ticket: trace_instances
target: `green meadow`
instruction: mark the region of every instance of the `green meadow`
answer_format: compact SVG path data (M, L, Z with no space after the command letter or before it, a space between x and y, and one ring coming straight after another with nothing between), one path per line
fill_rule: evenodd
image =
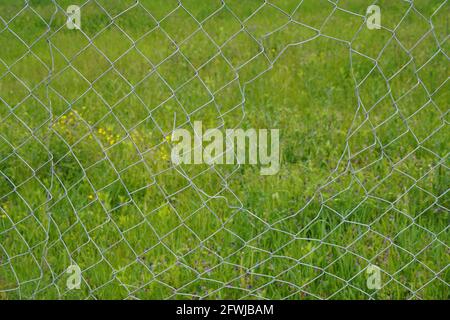
M374 1L360 0L206 0L88 0L3 0L0 4L0 299L449 299L449 144L449 2L444 0L376 1L381 10L381 30L369 30L365 24L366 9ZM206 128L280 129L280 171L274 176L261 176L259 165L174 165L170 159L173 128L192 129L193 121L202 121ZM66 7L75 4L81 6L81 30L69 30L66 25ZM81 288L69 291L67 267L76 264L81 270ZM368 288L366 269L373 264L380 268L381 288Z

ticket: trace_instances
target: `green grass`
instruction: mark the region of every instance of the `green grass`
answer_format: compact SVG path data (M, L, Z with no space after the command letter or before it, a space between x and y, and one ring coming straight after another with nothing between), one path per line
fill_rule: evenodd
M91 1L82 8L82 32L66 29L64 14L49 1L33 0L20 15L14 16L25 6L18 1L7 0L0 3L0 216L0 299L100 298L179 299L183 298L364 299L449 299L449 195L448 153L449 147L448 106L448 3L432 16L443 0L415 1L414 12L406 1L380 1L383 27L395 30L403 49L387 30L368 31L362 18L345 11L363 14L371 1L338 1L339 9L327 20L334 7L330 1L306 0L294 11L300 1L278 0L269 2L292 15L293 23L280 11L268 4L252 16L264 1L215 1L181 1L192 17L174 1L139 1L153 15L153 19L132 1L98 1L110 16ZM280 128L281 171L275 176L260 176L258 166L229 166L183 165L175 171L168 159L171 144L165 139L172 131L176 113L176 125L187 128L198 119L207 127ZM381 291L367 289L365 268L372 263L383 269ZM83 271L82 289L68 291L66 269L75 261ZM52 17L51 33L31 8L48 23ZM62 9L75 2L57 1ZM431 26L425 19L433 21L433 33L424 36ZM377 60L379 68L365 79ZM242 20L248 33L241 32Z

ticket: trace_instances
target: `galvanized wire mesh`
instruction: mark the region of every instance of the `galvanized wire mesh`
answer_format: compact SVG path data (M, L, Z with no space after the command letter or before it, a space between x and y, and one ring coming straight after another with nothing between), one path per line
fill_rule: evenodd
M0 298L272 298L289 299L312 298L448 298L448 142L448 1L359 1L360 11L351 11L348 1L249 1L245 10L239 12L239 1L86 1L51 1L7 1L0 6L0 174ZM350 67L347 75L354 84L354 118L347 132L338 164L308 198L294 200L274 218L248 208L246 197L235 190L242 165L174 166L169 159L171 132L176 128L191 128L195 120L205 120L211 127L236 128L247 124L248 87L267 77L289 50L304 47L322 38L346 49ZM395 23L368 32L365 8L372 4L380 5L383 14L396 13ZM366 269L373 264L380 268L383 281L378 291L366 287ZM81 29L67 29L67 6L74 4L81 6ZM82 273L80 290L66 288L67 267L77 264ZM359 39L376 34L377 50L373 51ZM270 198L277 202L280 190L272 190ZM336 23L341 15L348 24ZM305 188L300 180L295 187Z

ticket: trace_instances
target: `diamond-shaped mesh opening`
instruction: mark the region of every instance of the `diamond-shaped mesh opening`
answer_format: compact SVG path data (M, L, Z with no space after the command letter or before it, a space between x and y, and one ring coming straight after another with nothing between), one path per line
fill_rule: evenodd
M230 61L235 68L239 68L250 61L262 50L260 46L253 37L246 32L245 31L241 31L227 42L223 47L223 53L226 58ZM240 50L241 47L245 47L249 48L248 53L247 51L244 55Z
M193 33L199 28L198 24L187 11L187 10L182 7L180 7L173 12L163 20L160 24L161 27L164 31L175 43L180 44L185 40Z
M108 57L96 47L92 45L90 45L78 54L71 62L71 63L88 81L92 83L104 74L108 70L112 67ZM94 61L92 60L96 61L96 68L92 68L90 61Z
M28 6L19 12L8 25L8 29L12 31L24 42L29 46L31 46L43 36L47 32L48 24L39 14L32 7Z
M70 1L3 1L0 5L0 273L0 299L80 299L448 299L448 224L449 220L448 165L448 0L378 1L381 12L381 29L367 28L369 1L283 0L263 1L87 0L80 4L81 29L69 29L67 7ZM259 165L210 163L175 165L170 156L176 144L171 137L176 128L192 132L200 120L204 129L280 128L280 170L275 176L260 176ZM75 265L81 269L81 290L68 288L68 268ZM369 286L371 270L380 273L376 288ZM189 151L206 149L206 140L200 146L192 144Z
M220 46L227 41L231 37L236 34L242 29L242 25L240 20L230 11L228 7L224 7L206 20L202 25L203 29L207 32L216 44Z
M283 26L289 22L288 16L275 7L266 5L262 7L259 11L254 13L245 23L246 28L258 39L266 35L274 32L279 29L282 29Z
M122 30L135 41L139 39L149 31L153 29L157 26L157 22L155 20L147 10L139 4L132 7L121 13L114 21L114 24Z

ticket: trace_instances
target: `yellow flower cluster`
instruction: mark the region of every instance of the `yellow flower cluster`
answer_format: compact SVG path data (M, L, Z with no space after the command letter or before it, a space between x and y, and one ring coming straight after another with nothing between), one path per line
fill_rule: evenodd
M76 111L70 111L70 112L66 114L61 116L53 125L54 129L62 135L63 135L64 139L67 139L68 142L71 143L75 140L76 140L76 135L77 131L76 128L80 121L77 115Z
M5 202L2 206L2 207L5 212L6 213L0 212L0 218L2 219L6 219L7 217L6 212L8 208L8 206Z
M78 118L78 114L75 110L69 112L58 119L58 121L53 125L58 129L64 131L67 135L67 137L71 137L74 132L74 129L79 122L80 122L80 118ZM112 145L116 143L119 139L121 135L114 135L113 130L109 128L105 128L100 127L96 131L102 140L106 141L107 144ZM92 135L89 135L89 139L92 139ZM86 109L84 106L82 109Z
M63 129L68 126L75 124L77 120L76 115L73 111L70 111L69 113L60 117L58 121L53 125Z
M160 158L164 161L166 161L170 159L170 158L167 152L161 151L160 154Z
M103 138L104 138L109 145L112 145L116 143L120 137L120 135L114 135L111 129L107 128L106 129L102 128L98 128L97 133Z
M162 148L159 153L160 158L164 161L168 161L170 158L167 144L163 144L162 147ZM169 145L171 141L171 137L169 134L168 137L167 135L163 141L163 142L167 142Z

